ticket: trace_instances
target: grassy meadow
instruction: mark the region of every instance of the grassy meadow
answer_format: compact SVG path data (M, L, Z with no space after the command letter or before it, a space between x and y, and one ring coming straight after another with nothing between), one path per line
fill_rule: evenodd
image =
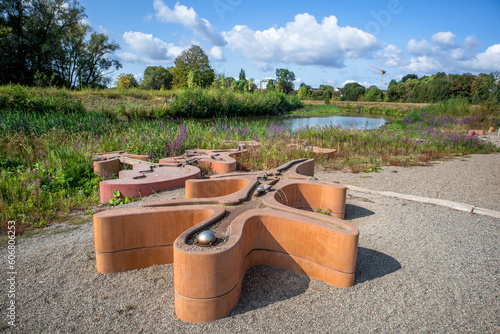
M338 106L305 106L295 98L281 94L248 94L202 90L170 91L118 90L113 89L98 91L91 90L73 91L49 88L42 89L3 85L0 89L0 219L4 231L8 220L15 219L18 233L67 218L69 213L76 210L91 213L91 208L99 204L98 185L102 179L92 173L91 159L95 153L117 150L138 154L148 154L153 162L163 157L181 155L188 148L216 149L222 147L224 140L254 140L262 142L262 147L251 149L249 154L241 158L240 165L243 170L267 170L295 158L312 157L312 153L291 147L290 144L303 140L314 146L339 149L334 159L320 159L316 162L331 170L344 170L352 172L371 172L388 165L408 166L425 164L432 160L455 155L498 152L495 147L476 138L466 136L467 130L500 126L500 116L497 105L472 106L456 101L418 106L418 110L405 111L399 120L379 130L351 130L338 127L307 127L294 131L270 125L263 121L248 121L240 116L284 114L296 110L301 113L339 112ZM213 119L202 121L194 120L200 117Z

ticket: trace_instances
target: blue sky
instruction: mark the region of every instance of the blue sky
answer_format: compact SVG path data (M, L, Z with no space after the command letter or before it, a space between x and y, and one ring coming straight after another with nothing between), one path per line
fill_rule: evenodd
M201 46L209 56L211 64L216 72L237 78L242 67L248 79L253 78L257 81L274 76L275 68L287 68L295 73L297 85L303 82L314 87L325 84L341 87L346 83L354 81L366 86L375 85L380 86L381 73L369 65L386 70L384 84L412 72L420 76L439 72L458 73L470 72L474 74L500 71L500 0L453 1L401 0L367 1L309 1L211 0L205 1L133 0L86 0L79 3L86 8L87 22L96 31L105 33L122 47L114 55L124 67L112 75L116 78L119 73L131 73L140 78L146 67L151 65L169 67L182 51L194 44Z

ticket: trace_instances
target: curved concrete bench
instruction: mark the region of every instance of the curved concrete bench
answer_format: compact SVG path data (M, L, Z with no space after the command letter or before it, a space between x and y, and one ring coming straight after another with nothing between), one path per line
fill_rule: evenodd
M185 199L170 200L145 203L141 206L148 207L154 207L197 204L206 205L210 204L227 205L237 205L250 198L257 185L257 176L249 175L240 175L242 176L224 178L192 180L186 180L185 185Z
M316 157L320 157L333 158L335 155L337 151L337 149L320 148L320 147L313 146L312 149Z
M331 183L325 184L299 180L283 180L277 185L281 186L276 191L270 192L264 197L264 203L268 206L273 208L296 213L302 215L308 215L313 214L316 218L317 214L312 213L319 209L325 211L330 210L333 217L343 219L345 212L345 203L347 188L343 185Z
M314 177L314 173L315 161L314 159L311 159L304 161L297 164L293 166L289 169L290 175L289 177L292 179L307 179L310 177Z
M332 158L334 157L336 152L337 152L337 149L321 148L316 146L312 146L307 144L306 141L300 141L299 144L293 143L295 144L289 144L288 146L293 148L300 149L304 149L305 151L309 151L313 152L316 157L321 157Z
M99 183L100 195L100 199L101 203L107 203L113 196L113 191L119 190L122 196L135 197L142 197L150 195L154 193L176 187L183 186L186 180L200 178L201 172L199 168L193 166L187 165L183 167L160 167L154 168L152 172L148 170L149 165L143 164L134 165L134 170L124 170L119 172L119 179L104 180Z
M225 210L220 207L181 207L175 207L109 210L97 213L93 216L94 226L94 234L97 270L102 273L112 273L147 267L155 265L173 263L173 246L175 239L185 231L195 225L201 228L216 221L225 215Z
M112 151L110 152L100 153L96 155L92 162L93 166L93 170L95 174L99 175L103 175L105 174L109 175L116 174L120 171L120 162L130 164L135 164L144 162L148 163L148 155L143 155L129 154L124 151Z
M199 165L212 170L213 172L222 174L234 172L237 168L237 162L234 157L246 151L240 151L233 149L226 150L186 150L185 156L172 157L168 158L163 158L159 160L159 163L184 163L186 160L195 159Z
M219 247L196 249L187 244L188 239L200 228L195 227L183 233L175 242L174 259L175 314L182 320L194 323L201 323L213 321L228 315L236 305L240 296L244 275L249 268L255 265L270 265L294 271L338 287L348 287L353 286L357 253L358 231L356 227L339 219L326 216L314 219L269 209L254 209L246 212L235 218L231 224L229 240Z

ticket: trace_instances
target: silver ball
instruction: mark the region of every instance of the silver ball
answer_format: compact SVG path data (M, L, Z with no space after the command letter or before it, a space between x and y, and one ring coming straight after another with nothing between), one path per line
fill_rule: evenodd
M196 243L202 246L207 246L212 245L216 242L217 238L216 237L212 231L202 231L196 238Z

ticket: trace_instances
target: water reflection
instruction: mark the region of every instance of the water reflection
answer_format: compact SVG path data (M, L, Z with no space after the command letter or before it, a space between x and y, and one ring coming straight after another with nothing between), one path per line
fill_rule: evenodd
M269 124L272 124L292 130L296 130L299 128L308 126L309 127L329 125L330 126L339 126L343 128L356 129L376 129L390 122L382 116L372 116L374 117L347 115L335 115L337 116L313 117L289 118L274 118L268 119Z

